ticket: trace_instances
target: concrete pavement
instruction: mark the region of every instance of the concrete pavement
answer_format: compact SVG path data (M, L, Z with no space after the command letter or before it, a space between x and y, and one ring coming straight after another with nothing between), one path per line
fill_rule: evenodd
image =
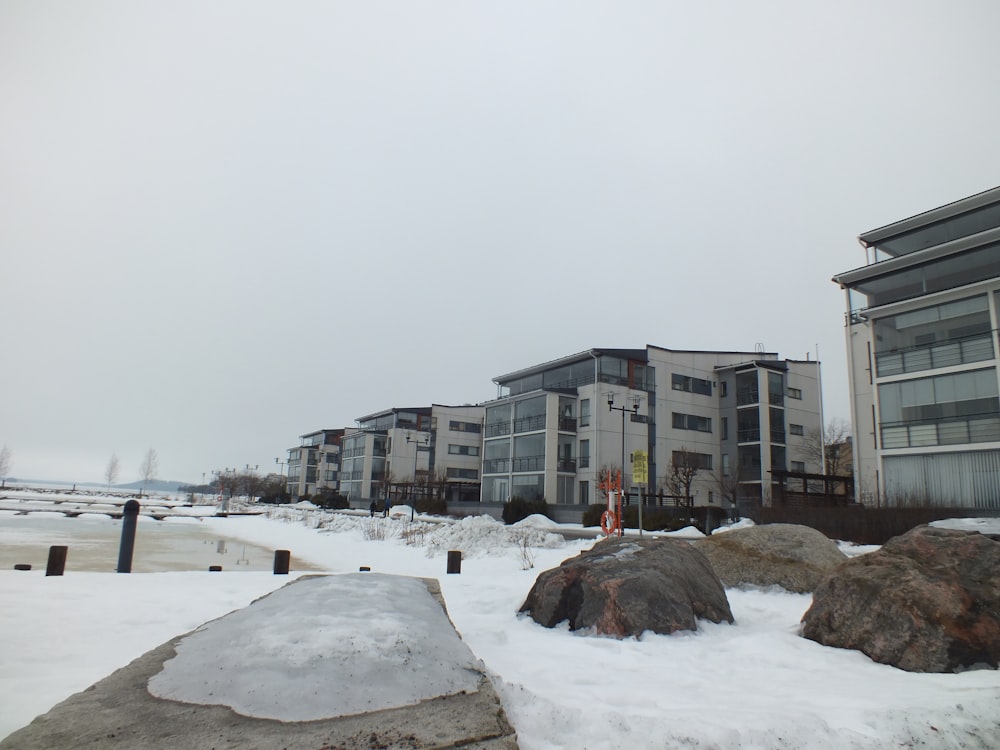
M516 750L516 736L482 666L458 636L447 617L437 580L353 573L349 576L305 576L247 607L161 645L86 690L72 696L0 742L0 750L46 750L81 747L112 750L239 748L243 750L371 750L375 748L472 748L486 750ZM381 622L398 635L388 658L349 635L377 630ZM428 602L445 614L442 622L398 628L398 617L419 615ZM308 655L294 629L295 622L308 629L308 638L321 653ZM374 593L357 607L359 581L372 583ZM246 645L246 658L236 658L224 645L233 640ZM350 700L366 694L373 710L359 712ZM272 633L290 631L286 642L276 642ZM300 716L303 710L314 719L292 720L273 717ZM156 696L152 693L185 695L182 700ZM214 679L208 698L197 696ZM401 705L407 695L418 696L414 704ZM365 614L354 623L349 620L358 610ZM327 636L322 635L324 622L330 623ZM269 709L255 710L253 700ZM392 596L380 596L375 589L386 591Z

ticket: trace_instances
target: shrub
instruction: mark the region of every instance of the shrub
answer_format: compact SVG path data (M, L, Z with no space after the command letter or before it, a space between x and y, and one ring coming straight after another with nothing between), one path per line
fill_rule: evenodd
M284 492L271 494L261 496L257 502L271 504L284 504L290 502L290 496Z
M416 512L434 515L447 515L447 502L442 498L428 497L416 500L414 507Z
M550 518L552 517L547 504L544 499L534 500L529 500L518 497L513 497L503 505L502 518L507 525L513 524L533 514L540 514Z
M312 500L313 504L320 508L329 509L345 509L350 507L349 499L337 492L324 492L315 496Z
M601 517L607 508L606 504L603 503L599 504L592 504L587 507L583 513L582 520L582 524L584 527L593 526L599 526Z

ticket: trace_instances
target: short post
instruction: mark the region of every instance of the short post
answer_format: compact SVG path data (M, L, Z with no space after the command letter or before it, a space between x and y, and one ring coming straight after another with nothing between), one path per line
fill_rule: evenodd
M461 551L452 550L447 552L447 574L461 574L461 565L462 555Z
M46 570L46 576L62 576L64 572L68 549L68 546L50 546Z
M211 565L208 569L209 572L221 572L222 570L222 566L220 565Z
M289 573L290 559L290 550L275 550L273 572L274 575L285 575Z
M131 572L137 522L140 506L138 501L131 499L125 503L123 511L123 521L117 570L120 573L127 573Z
M359 568L359 572L370 572L371 569L370 566L360 566Z

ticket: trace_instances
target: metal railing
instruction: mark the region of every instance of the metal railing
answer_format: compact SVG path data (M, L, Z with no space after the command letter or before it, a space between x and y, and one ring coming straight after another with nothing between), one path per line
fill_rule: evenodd
M759 390L756 388L742 388L737 390L737 406L759 403Z
M485 437L494 437L502 435L510 434L511 430L510 422L505 421L501 422L488 423L484 427L484 433Z
M517 457L512 460L513 465L512 468L513 472L542 471L545 467L545 459L544 455L535 456Z
M541 430L545 428L545 415L541 414L517 419L514 420L514 432L518 433Z
M561 431L570 432L577 432L577 420L573 417L561 416L559 419L558 429Z

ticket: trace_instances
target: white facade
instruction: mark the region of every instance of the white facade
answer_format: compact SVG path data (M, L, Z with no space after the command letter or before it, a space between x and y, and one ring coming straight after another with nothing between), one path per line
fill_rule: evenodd
M1000 324L1000 188L994 189L859 236L870 263L833 278L847 293L846 333L854 431L855 480L860 499L870 505L933 505L1000 510L1000 359L996 333Z
M742 498L769 501L772 469L789 470L794 460L805 471L820 472L819 464L805 465L803 437L821 424L818 362L780 360L776 354L752 352L675 351L652 346L632 350L595 349L495 378L501 397L485 405L482 502L502 502L514 496L564 505L603 502L598 486L603 471L623 469L623 486L636 487L631 461L634 450L648 454L648 476L642 492L671 494L669 480L675 454L684 453L699 463L690 492L696 505L731 505L737 491Z
M300 445L288 450L286 490L291 498L312 497L325 491L335 492L339 490L339 478L341 439L344 429L326 429L312 432L300 436Z
M351 500L384 499L389 493L397 500L415 485L426 487L433 485L440 489L448 501L478 499L483 407L477 406L457 406L433 405L429 407L395 408L358 418L359 426L347 431L343 439L341 480L341 492Z

